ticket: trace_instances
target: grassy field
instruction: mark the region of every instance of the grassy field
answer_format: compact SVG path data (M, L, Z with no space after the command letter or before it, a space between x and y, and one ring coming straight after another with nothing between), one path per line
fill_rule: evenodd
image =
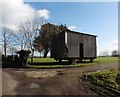
M117 62L119 58L117 57L99 57L95 59L94 62L97 63L106 63Z
M33 58L34 62L57 62L52 58L34 58L34 60ZM31 58L28 58L28 62L32 61L31 60Z
M111 87L116 88L118 87L116 83L116 79L115 79L117 75L117 70L119 69L106 69L101 71L95 72L90 73L90 79L92 82L105 86L103 85Z
M89 76L89 78L87 80L91 82L92 84L90 87L97 92L101 94L107 95L105 94L107 94L111 95L112 93L112 96L112 97L116 97L114 96L113 95L113 94L118 96L119 94L120 96L120 88L119 81L120 83L119 79L120 81L120 76L118 74L118 69L114 68L112 69L107 69L100 71L96 72L92 72L88 74Z
M106 63L117 62L118 61L118 57L100 57L96 58L93 62L94 63ZM34 58L34 62L57 62L52 58ZM28 62L30 62L30 60L32 59L28 58Z
M106 63L117 62L118 61L118 57L100 57L96 58L93 62L94 63ZM57 62L52 58L34 58L34 62ZM28 62L30 62L30 60L32 59L28 58Z
M101 64L114 62L118 62L118 57L100 57L96 58L93 62L93 63L88 62L86 63L79 63L67 65L66 64L62 64L62 63L58 65L57 64L43 65L32 65L32 67L37 68L54 68L59 67L57 68L62 67L68 67L77 66L75 67L80 66L86 66L98 64ZM53 58L34 58L34 63L43 63L52 62L50 63L54 62L52 63L56 62ZM28 58L28 62L30 62L30 58Z

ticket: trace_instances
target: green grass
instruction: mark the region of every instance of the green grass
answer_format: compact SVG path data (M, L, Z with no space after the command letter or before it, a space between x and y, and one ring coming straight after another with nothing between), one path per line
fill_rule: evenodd
M91 72L89 75L91 76L89 78L92 83L95 83L99 85L106 86L114 88L118 89L116 88L118 88L118 84L116 82L116 78L118 69L114 69L116 68L112 69L108 69L97 72Z
M95 63L106 63L117 62L118 61L118 57L99 57L95 59L94 62ZM34 58L34 62L57 62L52 58ZM28 62L32 61L30 60L32 59L28 58Z
M73 65L75 64L65 65L60 64L62 65L45 65L47 66L43 65L45 66L41 65L33 65L30 67L34 68L43 69L56 68L61 68L65 67L63 68L72 67L82 67L91 65L93 65L89 63L87 64L77 64Z
M99 57L95 59L94 62L97 63L101 63L99 64L104 63L105 63L118 62L118 57Z
M52 58L34 58L34 60L33 58L34 62L57 62ZM31 60L31 58L28 58L28 62L32 61Z
M32 65L33 68L55 68L68 67L76 67L74 66L79 67L86 66L98 64L108 63L117 62L118 61L118 57L100 57L96 58L93 62L94 63L79 63L68 65L63 65L62 63L59 65L51 65L53 64L49 65ZM38 63L41 62L39 63L46 62L57 62L52 58L34 58L34 62ZM32 59L28 58L28 62L30 62L30 60Z

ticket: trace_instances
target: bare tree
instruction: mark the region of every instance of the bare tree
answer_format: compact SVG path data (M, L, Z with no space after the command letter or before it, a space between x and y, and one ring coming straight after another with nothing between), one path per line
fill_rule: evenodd
M40 24L41 24L39 19L37 18L33 18L35 19L28 20L24 23L19 25L18 30L19 32L17 36L17 39L21 41L18 42L20 42L21 50L26 49L31 51L31 57L32 55L31 59L31 62L33 62L34 52L35 51L34 44L34 40L37 35L38 37L38 29L40 29Z
M9 48L8 52L12 55L16 53L18 49L17 50L16 46L9 46Z
M26 34L26 30L27 30L24 24L20 24L18 27L18 33L15 35L16 41L19 45L21 50L22 50L26 49L27 45L27 41L26 36L27 38Z
M2 32L2 45L5 57L6 57L7 53L7 48L11 45L12 47L12 42L13 38L12 38L14 33L13 32L13 31L5 27L3 27Z

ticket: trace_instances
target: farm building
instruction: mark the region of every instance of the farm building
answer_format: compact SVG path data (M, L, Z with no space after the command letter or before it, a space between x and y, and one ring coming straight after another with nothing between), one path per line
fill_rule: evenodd
M98 36L87 34L81 33L73 31L67 30L64 32L62 32L54 35L51 40L51 58L55 58L53 59L58 60L60 61L64 59L65 60L73 60L77 59L81 61L84 59L90 59L91 62L93 62L91 61L97 57L96 49L97 51L96 44L96 37Z

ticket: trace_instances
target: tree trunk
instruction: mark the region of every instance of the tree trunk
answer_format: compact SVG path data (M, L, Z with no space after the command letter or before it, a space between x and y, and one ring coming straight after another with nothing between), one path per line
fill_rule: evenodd
M49 51L50 50L46 50L44 54L43 58L46 58Z
M4 43L4 49L5 59L6 57L6 43Z
M31 58L31 62L33 62L34 54L34 50L32 50Z
M40 57L41 59L41 52L39 50Z

